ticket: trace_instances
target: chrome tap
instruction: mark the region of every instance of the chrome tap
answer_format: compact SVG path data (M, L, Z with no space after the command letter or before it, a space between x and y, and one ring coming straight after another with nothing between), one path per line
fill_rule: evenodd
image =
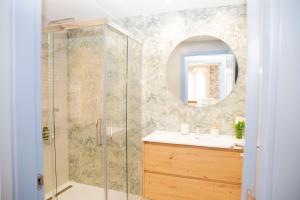
M201 126L200 125L196 125L196 134L200 134L200 130Z

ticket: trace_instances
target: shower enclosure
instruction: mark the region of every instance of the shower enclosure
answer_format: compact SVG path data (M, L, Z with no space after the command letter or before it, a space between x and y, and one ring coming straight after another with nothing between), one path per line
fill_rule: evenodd
M142 49L142 45L123 31L105 20L98 20L84 23L60 24L49 27L43 32L42 62L42 122L44 149L44 165L45 199L74 200L116 200L139 199L141 191L141 107L140 100L141 96L140 77Z

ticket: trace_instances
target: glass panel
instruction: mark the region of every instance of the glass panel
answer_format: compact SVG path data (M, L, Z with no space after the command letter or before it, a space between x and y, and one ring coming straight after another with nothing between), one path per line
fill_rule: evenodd
M106 45L105 70L106 68L105 77L105 113L106 133L107 141L106 139L107 149L106 153L107 159L107 171L105 172L107 176L107 196L109 200L127 200L127 194L126 155L127 148L126 147L126 87L127 65L127 38L126 36L115 31L108 26L107 25L106 36Z
M48 34L44 32L42 43L42 56L41 79L41 97L42 101L41 104L42 118L42 122L41 126L42 128L43 148L44 176L44 180L45 188L44 186L45 195L45 199L51 198L55 193L56 184L55 169L55 164L54 145L53 138L54 134L53 107L54 107L53 102L53 88L54 84L53 71L53 58L52 54L53 50L53 33Z
M128 37L128 64L127 103L127 142L128 154L127 159L128 165L128 184L129 200L135 200L139 199L138 196L141 196L141 176L142 168L141 170L142 159L141 155L142 147L141 149L142 125L141 98L141 67L142 49L142 45L134 40Z
M68 76L67 78L68 70L68 45L67 34L66 30L61 32L57 32L53 34L53 49L52 53L53 59L53 63L52 67L53 73L53 84L52 88L53 94L53 122L54 126L53 135L53 146L54 162L55 188L55 194L57 194L67 186L69 179L68 146L68 104L67 100L68 96Z
M48 41L44 43L43 48L46 52L43 56L42 79L42 98L43 112L42 116L43 118L42 131L44 142L44 165L45 187L45 199L53 199L60 190L57 186L64 185L68 180L68 144L67 109L67 95L66 91L67 85L67 32L56 32L48 35Z
M101 105L102 91L101 76L103 64L102 59L103 55L102 48L104 40L104 33L102 27L93 27L91 28L68 30L68 58L69 74L68 101L69 113L68 117L69 137L69 179L76 183L80 183L77 190L83 190L92 195L94 189L89 186L97 186L100 192L100 188L103 188L103 173L102 148L100 131L102 115ZM95 193L95 197L101 194ZM83 196L83 199L88 198Z
M45 199L74 200L83 200L87 199L92 200L104 199L104 183L103 168L101 135L102 103L103 94L102 89L102 78L104 35L104 31L103 27L92 27L94 28L77 29L60 32L50 33L49 36L53 39L48 41L49 48L43 48L43 50L48 52L50 56L45 55L45 61L48 56L50 62L43 62L43 67L42 74L48 70L48 75L42 75L42 79L44 92L42 90L43 106L43 128L48 127L50 132L49 147L44 141L45 190ZM48 78L48 86L46 83Z

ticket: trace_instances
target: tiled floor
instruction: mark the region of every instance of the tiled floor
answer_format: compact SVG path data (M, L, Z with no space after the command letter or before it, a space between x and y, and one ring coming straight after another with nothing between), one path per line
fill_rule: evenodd
M68 189L59 195L58 196L55 200L104 200L104 192L103 188L72 182L71 181L66 183L59 187L58 188L58 192L71 185L73 186L69 189ZM112 190L108 190L108 199L111 200L126 200L126 193L121 192ZM141 200L141 197L134 195L130 195L128 200ZM52 195L49 193L45 195L45 200L49 199ZM54 200L53 197L52 200Z

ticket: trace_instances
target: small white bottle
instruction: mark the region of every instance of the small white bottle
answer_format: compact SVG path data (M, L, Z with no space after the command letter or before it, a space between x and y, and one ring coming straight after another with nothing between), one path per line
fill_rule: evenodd
M200 135L200 125L196 125L196 133L194 134L199 135Z

